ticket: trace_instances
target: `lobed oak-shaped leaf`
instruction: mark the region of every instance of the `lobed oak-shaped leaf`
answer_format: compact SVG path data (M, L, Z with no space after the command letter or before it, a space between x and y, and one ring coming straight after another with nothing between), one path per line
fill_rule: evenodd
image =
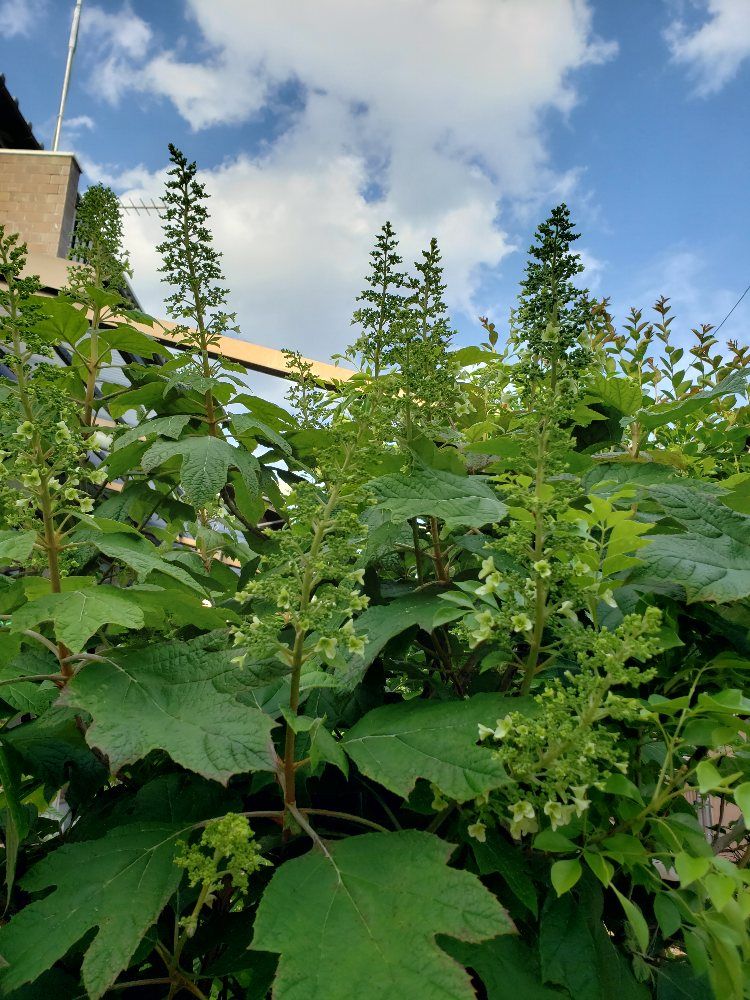
M0 530L0 566L12 562L24 562L30 555L36 540L36 531Z
M113 652L106 662L96 662L83 668L65 690L65 703L89 713L94 720L86 735L87 742L107 755L113 772L159 748L179 764L202 775L225 784L233 774L273 770L267 748L274 721L259 709L242 704L235 695L242 689L241 672L228 652L210 652L196 643L171 642L141 649Z
M327 856L318 850L286 863L277 871L262 898L256 919L252 949L281 953L273 991L274 1000L392 1000L411 997L421 1000L473 1000L475 995L468 973L436 945L435 937L438 933L474 943L514 931L513 923L496 899L473 874L447 867L454 848L433 835L418 831L366 834L330 844Z
M121 562L134 571L140 581L147 579L153 571L169 576L193 590L203 593L203 589L186 570L162 558L155 546L146 539L126 530L115 532L85 525L76 529L74 539L89 542L110 559Z
M651 486L650 493L666 512L687 529L684 533L648 535L649 543L639 554L642 564L633 574L630 581L647 584L651 582L683 585L689 601L713 601L719 603L742 599L750 595L750 517L733 510L708 494L677 485Z
M0 955L7 964L0 974L0 992L3 996L36 979L62 957L91 930L98 929L83 958L82 977L89 999L97 1000L108 990L122 970L127 966L146 931L153 924L179 884L182 872L173 863L176 842L185 824L137 823L115 829L102 839L66 845L45 857L20 882L29 894L55 887L53 892L29 904L0 929Z
M424 467L416 469L408 475L398 474L384 476L369 483L369 488L376 498L380 509L390 512L393 520L406 520L422 516L434 516L445 522L447 529L458 526L479 527L485 524L501 521L507 513L507 507L498 498L486 479L479 476L459 476L449 472Z
M143 612L134 598L126 590L106 585L102 585L68 593L47 594L32 601L18 609L13 618L13 628L26 628L44 621L52 621L56 638L74 652L82 650L88 639L104 625L114 624L133 629L138 629L144 626Z
M180 481L187 499L197 507L204 507L213 502L227 481L229 467L237 468L251 493L257 492L258 461L249 453L233 446L222 439L209 436L195 436L176 441L158 441L149 448L142 460L144 470L148 472L176 456L181 458Z
M161 417L152 418L134 427L130 427L118 435L111 450L117 451L144 438L156 436L173 439L177 439L191 419L190 414L174 414Z
M611 407L623 414L628 415L637 411L643 403L643 392L635 381L624 378L617 378L602 374L593 379L588 387L594 395L606 405Z
M498 717L520 707L518 698L510 699L498 694L480 694L462 701L434 701L416 700L380 707L368 713L348 731L341 744L363 773L398 794L407 797L420 777L430 781L445 795L461 803L509 782L506 773L489 748L477 745L479 723L493 727Z
M542 985L539 959L534 948L516 936L504 936L479 944L470 944L449 940L443 946L452 957L474 970L481 978L486 991L487 1000L566 1000L568 995Z

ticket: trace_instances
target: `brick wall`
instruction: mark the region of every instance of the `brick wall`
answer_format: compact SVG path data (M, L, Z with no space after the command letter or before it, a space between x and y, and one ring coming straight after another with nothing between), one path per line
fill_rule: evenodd
M30 250L58 257L66 256L70 247L74 221L80 168L72 154L41 151L21 151L0 149L0 223L9 231L18 231Z

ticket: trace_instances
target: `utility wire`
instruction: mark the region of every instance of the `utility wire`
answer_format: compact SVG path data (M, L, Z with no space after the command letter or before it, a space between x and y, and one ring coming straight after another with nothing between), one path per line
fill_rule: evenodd
M724 318L712 332L712 336L715 336L724 324L728 320L750 290L750 284L749 284Z

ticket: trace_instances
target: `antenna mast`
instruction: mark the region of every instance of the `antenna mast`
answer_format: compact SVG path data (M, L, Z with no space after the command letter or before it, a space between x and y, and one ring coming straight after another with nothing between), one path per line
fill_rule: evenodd
M52 148L53 152L58 150L60 136L72 69L72 64L76 49L82 4L84 0L76 0L70 32L66 65L59 110L57 118Z

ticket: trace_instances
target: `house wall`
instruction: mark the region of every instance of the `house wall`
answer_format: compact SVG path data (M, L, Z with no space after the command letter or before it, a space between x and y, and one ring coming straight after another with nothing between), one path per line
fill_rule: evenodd
M64 258L70 249L81 170L73 154L43 151L0 149L0 223L8 231L19 232L30 251Z

